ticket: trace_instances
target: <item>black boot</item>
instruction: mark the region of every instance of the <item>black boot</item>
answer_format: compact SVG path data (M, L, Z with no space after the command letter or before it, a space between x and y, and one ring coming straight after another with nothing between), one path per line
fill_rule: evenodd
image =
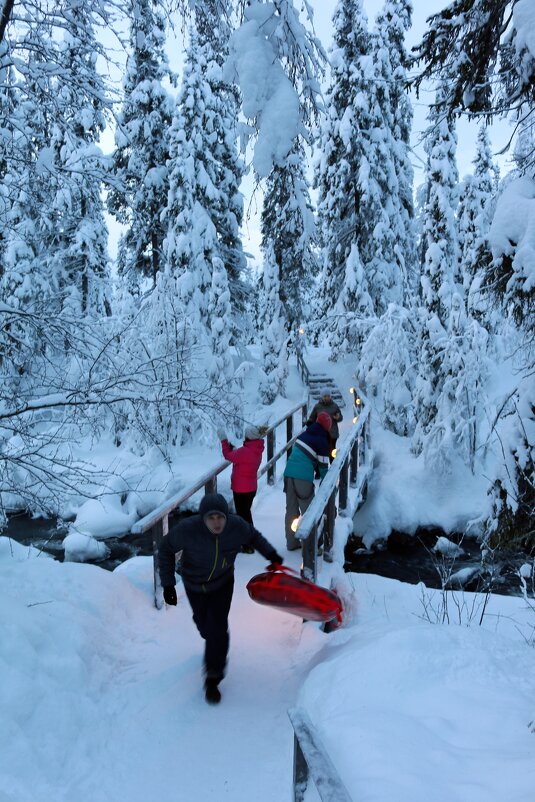
M206 678L205 683L205 697L206 701L210 704L218 704L221 699L221 694L219 690L218 685L219 680L216 679Z

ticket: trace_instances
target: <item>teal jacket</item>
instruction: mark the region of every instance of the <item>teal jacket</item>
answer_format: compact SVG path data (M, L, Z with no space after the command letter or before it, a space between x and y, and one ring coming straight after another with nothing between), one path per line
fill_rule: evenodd
M320 479L324 478L329 466L330 441L328 434L319 423L312 423L297 439L293 447L284 472L284 477L299 479L314 482L315 469L319 468Z

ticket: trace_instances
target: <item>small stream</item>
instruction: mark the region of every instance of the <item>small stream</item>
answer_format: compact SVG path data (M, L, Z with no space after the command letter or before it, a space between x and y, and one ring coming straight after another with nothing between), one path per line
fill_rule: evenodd
M521 565L533 559L526 554L505 552L494 555L492 563L483 564L479 541L457 533L447 535L448 540L461 546L464 554L454 557L435 552L434 547L440 537L447 537L440 528L419 528L413 536L394 530L386 540L376 543L372 549L366 549L361 539L353 534L346 544L344 569L349 572L375 574L413 584L423 582L428 588L461 587L468 591L485 591L489 589L496 593L506 595L520 595L521 589L518 574ZM62 542L68 531L66 525L58 525L52 520L30 517L25 514L11 515L3 534L22 544L37 548L62 562L64 558ZM121 563L135 556L152 556L152 540L149 532L139 535L126 534L104 540L110 555L96 564L107 570L113 570ZM185 512L176 517L189 516L192 512Z
M40 518L31 518L25 514L10 516L8 524L2 534L10 537L21 544L35 547L50 555L59 561L64 562L63 538L69 533L66 525L57 524L52 520ZM149 532L139 535L126 533L122 536L109 538L104 541L110 552L107 558L97 563L102 568L112 571L121 563L135 556L143 556L152 555L152 540Z
M412 535L394 530L386 540L376 543L372 549L366 549L360 537L356 535L350 536L345 549L345 571L360 573L371 573L413 584L422 582L429 588L463 589L472 592L485 592L489 590L500 595L521 595L521 587L518 573L521 566L528 561L532 563L533 557L521 552L497 551L483 559L479 540L457 533L446 534L441 528L420 528ZM434 548L439 538L445 538L461 547L463 553L456 556L436 552Z

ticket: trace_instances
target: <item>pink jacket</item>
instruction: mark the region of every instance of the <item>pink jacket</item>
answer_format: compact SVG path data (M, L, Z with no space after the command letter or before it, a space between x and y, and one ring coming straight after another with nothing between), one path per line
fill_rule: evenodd
M221 441L223 457L233 463L231 479L231 489L237 493L257 491L257 474L261 461L264 448L264 442L262 439L246 440L242 447L236 448L230 444L228 440L225 439Z

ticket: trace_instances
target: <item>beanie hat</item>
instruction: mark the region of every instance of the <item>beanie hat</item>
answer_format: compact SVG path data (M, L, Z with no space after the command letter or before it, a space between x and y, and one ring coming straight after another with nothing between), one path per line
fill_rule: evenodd
M252 440L261 439L261 435L260 431L258 427L254 425L250 425L245 428L244 435L244 439Z
M209 515L215 513L223 515L228 519L228 505L226 500L221 494L215 493L211 493L205 495L201 501L199 508L199 513L203 520Z
M332 396L332 392L330 388L328 387L322 387L321 390L321 397L327 396L331 397Z
M260 425L256 426L250 423L245 429L244 434L244 438L249 440L262 439L267 433L269 426L267 425Z
M320 412L317 417L317 423L319 423L325 431L329 432L332 426L332 420L329 414L325 412Z

